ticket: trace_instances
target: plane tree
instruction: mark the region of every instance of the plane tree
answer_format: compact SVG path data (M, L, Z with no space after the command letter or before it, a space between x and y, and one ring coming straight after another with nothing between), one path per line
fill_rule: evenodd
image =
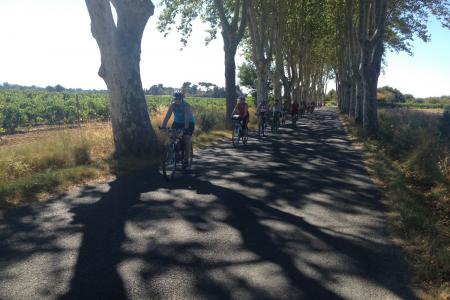
M98 74L105 81L110 99L113 136L115 147L115 154L119 156L142 155L148 153L155 147L156 136L151 125L141 81L140 68L141 42L144 30L148 20L154 13L154 4L149 0L85 0L91 21L91 31L99 47L101 56L101 64ZM117 23L114 22L111 4L117 13Z

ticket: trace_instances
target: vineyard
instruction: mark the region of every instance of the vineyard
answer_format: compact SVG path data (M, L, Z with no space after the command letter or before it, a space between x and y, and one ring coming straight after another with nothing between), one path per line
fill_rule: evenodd
M110 119L110 109L108 95L104 93L47 92L41 91L22 91L0 90L0 133L2 132L10 134L15 133L18 129L34 127L46 125L58 125L83 123L93 121L105 121ZM208 118L202 112L213 110L218 111L223 111L225 104L224 99L202 98L188 98L194 110L202 118ZM156 113L162 110L162 107L167 107L171 100L171 96L147 96L147 102L150 113Z

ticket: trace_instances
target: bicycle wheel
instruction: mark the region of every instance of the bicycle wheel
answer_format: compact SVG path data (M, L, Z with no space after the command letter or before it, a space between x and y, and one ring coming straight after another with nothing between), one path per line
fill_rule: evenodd
M239 128L238 126L234 126L234 128L232 134L232 142L234 147L238 147L239 141Z
M162 161L162 168L164 177L168 180L174 179L173 178L175 173L176 167L176 152L173 146L174 145L168 145L164 151Z
M272 133L276 133L277 131L277 121L278 123L277 117L274 117L272 124L272 128L271 129Z

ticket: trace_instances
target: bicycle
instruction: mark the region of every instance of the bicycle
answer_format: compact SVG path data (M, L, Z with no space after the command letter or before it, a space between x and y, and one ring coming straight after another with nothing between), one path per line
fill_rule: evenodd
M232 142L234 147L237 148L239 145L239 141L242 140L243 145L247 145L248 137L248 130L247 128L243 128L243 120L238 116L240 115L233 115L232 118L234 125L233 123Z
M285 109L283 109L281 117L281 124L284 125L286 124L287 112Z
M265 136L266 122L266 116L264 115L260 115L258 121L259 119L258 126L258 133L259 137L264 136Z
M272 132L274 133L278 133L278 131L280 124L280 117L278 112L274 113L273 115Z
M296 125L296 124L298 120L299 115L297 114L299 113L293 113L292 118L292 124L295 129Z
M162 170L164 177L168 180L173 179L177 168L177 164L181 163L183 171L185 172L191 169L193 160L193 147L191 142L191 147L190 156L187 160L187 163L185 163L185 159L184 142L183 140L184 134L183 130L179 129L164 128L160 128L160 130L166 130L169 136L169 141L164 148L162 159Z

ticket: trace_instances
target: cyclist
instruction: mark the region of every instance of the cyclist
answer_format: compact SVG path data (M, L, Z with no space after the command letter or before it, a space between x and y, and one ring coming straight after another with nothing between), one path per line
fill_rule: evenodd
M283 101L282 108L283 106L282 113L282 118L283 122L282 123L284 124L288 114L290 107L290 103L287 99L283 99Z
M259 122L262 122L263 126L263 128L265 127L266 119L266 114L269 110L267 104L265 100L264 100L258 104L257 111L257 115L259 119ZM264 130L263 133L264 135Z
M295 101L292 103L291 110L291 114L293 120L295 118L298 117L299 111L299 105L297 101Z
M282 107L280 102L279 99L276 99L273 108L273 122L274 124L277 120L279 122L282 111Z
M299 117L303 117L305 113L306 107L305 102L301 101L299 107Z
M249 121L249 117L248 104L245 102L246 100L244 95L240 95L238 99L239 101L232 113L232 115L238 114L239 116L239 118L242 123L242 127L244 130L248 128L247 127Z
M173 95L173 101L169 107L161 127L166 128L168 122L172 114L174 115L174 119L171 128L174 129L179 129L183 130L183 136L184 148L185 152L183 164L188 165L188 159L190 156L192 137L195 127L195 119L193 115L192 110L189 104L185 101L184 96L182 92L177 90Z

